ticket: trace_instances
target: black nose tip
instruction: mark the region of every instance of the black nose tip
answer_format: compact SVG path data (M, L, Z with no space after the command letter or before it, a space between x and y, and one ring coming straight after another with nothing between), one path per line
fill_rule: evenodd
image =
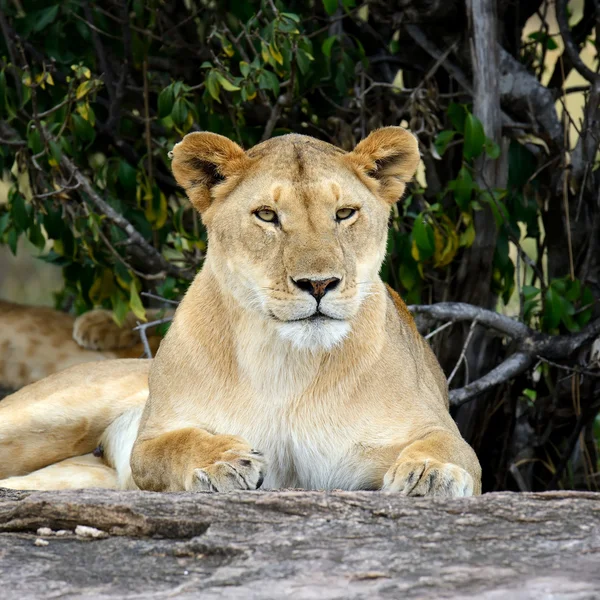
M319 280L304 279L292 280L298 288L309 293L319 302L326 293L336 288L340 282L339 278L332 277L327 279Z

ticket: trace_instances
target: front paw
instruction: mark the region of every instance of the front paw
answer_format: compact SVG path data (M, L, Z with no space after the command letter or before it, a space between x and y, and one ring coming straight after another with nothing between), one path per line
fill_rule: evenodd
M445 463L429 458L419 460L399 460L389 469L384 478L383 490L398 492L406 496L459 497L472 496L474 485L472 476L465 470L457 465L450 463Z
M262 453L249 449L234 448L224 452L211 464L202 468L195 468L186 488L188 491L201 492L227 492L235 490L254 490L259 488L263 483L266 465L266 461Z

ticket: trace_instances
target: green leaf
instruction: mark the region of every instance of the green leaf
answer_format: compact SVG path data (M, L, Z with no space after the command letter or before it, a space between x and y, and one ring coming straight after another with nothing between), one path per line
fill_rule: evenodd
M425 221L423 215L419 215L415 221L412 232L412 237L418 248L420 258L426 259L431 257L435 250L435 241L433 228Z
M136 287L135 281L132 279L130 286L130 297L129 304L132 311L138 319L142 321L146 321L146 314Z
M558 48L558 46L552 37L546 32L539 31L528 34L528 38L538 42L545 46L547 50L554 50Z
M17 247L19 235L13 227L8 233L7 242L11 251L15 257L17 253Z
M508 221L508 215L506 207L499 196L495 192L493 196L487 191L483 191L478 195L481 202L488 204L492 212L498 229Z
M444 130L439 133L435 139L434 146L436 150L440 157L444 154L449 144L452 140L456 134L456 131Z
M137 174L136 169L131 166L127 161L122 159L119 161L118 174L118 179L121 184L126 190L131 191L135 191L136 186Z
M129 307L121 291L116 288L111 296L111 303L113 311L113 318L118 326L122 326L129 311Z
M188 115L188 108L184 98L178 98L175 102L171 113L171 117L174 123L178 126L182 126L186 122Z
M465 121L464 138L463 155L467 160L478 157L482 152L486 140L482 124L477 117L470 113L468 113Z
M90 123L78 115L76 114L72 114L71 117L73 125L73 130L77 138L79 138L86 142L92 142L95 137L95 133L94 129L90 124Z
M500 146L492 140L488 138L485 139L484 149L488 157L493 159L497 159L500 155Z
M525 300L531 300L537 296L541 293L541 290L533 286L528 285L524 285L523 284L522 289L523 296Z
M29 131L27 136L28 140L28 146L33 154L38 154L42 152L44 148L41 139L39 131L33 126Z
M578 279L572 280L574 281L569 281L567 285L567 289L564 295L567 300L573 302L579 299L581 295L581 283Z
M293 13L281 12L280 15L295 22L296 23L300 23L301 19L299 15Z
M461 209L463 211L467 211L470 204L474 187L473 179L469 170L467 167L463 166L460 170L452 188L454 192L454 197L457 204Z
M59 2L53 6L36 11L35 12L35 16L33 28L32 28L34 32L38 32L42 30L55 20L58 13L60 6ZM34 13L30 13L30 18Z
M31 222L30 215L23 196L20 193L16 192L11 195L11 201L10 210L12 223L17 233L24 231L30 226Z
M331 16L337 11L339 4L338 0L323 0L323 3L326 13Z
M42 217L45 230L51 239L60 239L66 224L63 218L61 209L55 209L51 206L47 208L47 213Z
M296 61L301 72L304 75L309 72L311 65L311 61L314 61L313 57L300 48L298 48L296 56Z
M214 70L213 70L208 73L206 83L207 89L211 97L215 100L220 103L219 92L220 94L220 86Z
M223 74L215 70L215 75L217 79L223 88L225 90L230 92L235 91L239 91L240 87L232 83L222 75Z
M265 90L272 90L275 95L279 95L280 85L276 75L269 71L263 70L259 77L259 88Z
M594 302L594 297L592 292L589 287L585 286L582 293L581 298L581 307L585 309L580 311L575 317L576 320L580 327L584 326L588 323L591 318L593 314Z
M62 149L61 145L57 142L53 140L49 140L49 145L51 154L57 164L60 164L60 161L62 157Z
M41 229L40 225L37 223L30 227L29 232L28 239L34 246L40 250L44 250L46 241Z
M10 220L10 214L7 212L1 215L0 216L0 240L8 228Z
M331 55L332 48L337 39L338 39L336 34L332 36L328 37L323 43L321 48L324 55L329 58Z
M412 261L404 261L400 264L399 271L399 278L402 285L406 290L411 290L417 284L419 280L419 276L416 262Z
M161 91L158 98L158 115L161 119L166 117L170 115L172 111L174 102L174 98L173 89L170 85Z
M464 133L466 116L466 110L464 105L459 104L455 103L451 103L448 108L447 113L450 120L455 129L460 133Z
M544 325L546 329L555 329L559 325L563 313L561 297L556 291L549 287L545 295L545 310L543 316Z
M240 61L239 65L240 69L240 71L244 77L248 76L250 72L250 65L245 61Z

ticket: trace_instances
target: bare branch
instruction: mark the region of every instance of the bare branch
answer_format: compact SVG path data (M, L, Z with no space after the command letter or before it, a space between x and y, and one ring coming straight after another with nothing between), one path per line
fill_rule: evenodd
M566 0L556 0L556 17L563 42L565 47L565 51L576 71L585 79L591 83L600 82L600 74L593 71L586 65L581 58L579 49L573 39L571 31L568 23L567 12L567 4ZM596 12L600 13L600 7L597 4ZM596 16L600 20L600 14Z
M471 324L469 331L462 348L461 353L452 372L451 373L448 378L448 385L450 385L460 366L462 362L466 360L465 355L468 348L473 335L473 333L477 324L476 318Z
M141 294L143 296L161 301L170 304L177 306L181 303L179 301L171 300L150 292L142 291Z
M496 313L496 312L465 303L451 303L449 302L430 305L412 305L407 308L415 314L422 315L439 320L456 322L477 320L481 324L485 325L499 332L507 335L513 338L523 338L533 335L532 330L524 324L517 321L509 317Z
M552 364L552 359L564 360L600 334L600 318L589 324L579 333L564 335L552 335L535 332L524 324L509 317L475 306L463 303L441 303L432 305L415 305L407 307L414 314L424 316L431 319L453 323L471 320L473 323L457 364L449 378L449 383L461 363L476 322L513 339L516 343L518 350L481 378L463 387L450 391L450 403L454 406L459 406L494 386L506 382L525 371L537 360L544 360ZM594 371L584 372L578 370L579 374L598 376ZM436 333L449 324L446 323L431 333ZM563 365L555 365L561 368L569 368Z
M105 215L109 221L123 230L128 236L128 242L139 250L150 269L156 273L163 272L189 281L193 280L193 274L187 270L180 269L170 263L150 244L144 238L124 216L116 212L109 204L104 201L94 189L89 181L64 153L61 159L61 165L70 176L74 177L91 201L100 212Z
M459 406L467 402L483 392L495 386L506 382L523 372L533 363L533 357L529 354L522 352L517 352L509 357L499 365L477 380L461 388L449 391L449 398L451 406Z

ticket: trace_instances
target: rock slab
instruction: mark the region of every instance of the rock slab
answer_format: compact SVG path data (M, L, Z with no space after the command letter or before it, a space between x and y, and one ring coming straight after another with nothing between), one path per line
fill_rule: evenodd
M447 500L405 498L385 492L349 492L263 491L222 494L168 494L90 490L54 492L25 492L0 489L0 597L6 600L31 598L158 599L164 598L337 600L385 598L518 599L586 600L600 598L600 493L560 492L533 494L494 493L475 498Z

